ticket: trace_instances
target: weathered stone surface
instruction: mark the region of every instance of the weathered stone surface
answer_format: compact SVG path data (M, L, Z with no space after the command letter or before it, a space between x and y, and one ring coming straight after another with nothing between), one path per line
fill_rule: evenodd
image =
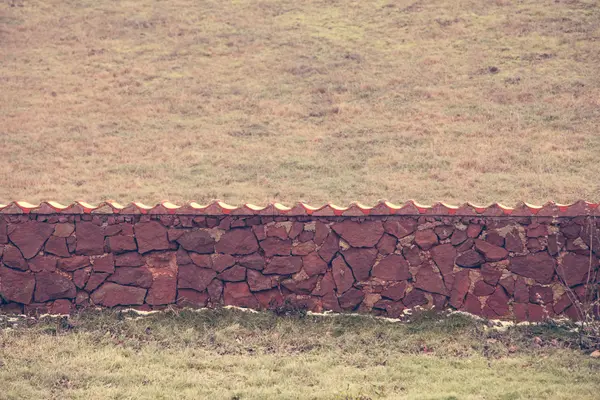
M92 258L92 263L94 272L113 273L115 269L115 265L114 256L109 253L101 256Z
M418 271L415 277L415 287L424 291L432 293L436 293L444 295L449 295L448 291L445 286L441 275L430 265L423 265Z
M456 249L450 244L444 244L433 247L430 251L432 258L444 276L451 274L453 270L454 266L454 262L456 258L457 254Z
M368 279L372 268L375 262L377 255L377 250L373 248L351 248L342 253L342 254L346 262L351 269L357 281L363 281Z
M530 237L528 238L547 236L548 232L547 225L534 223L527 227L527 237Z
M194 290L188 289L179 289L177 297L177 305L181 307L194 307L199 308L207 306L208 297L208 293L206 291L200 292Z
M42 272L41 273L37 273L35 278L36 282L34 296L34 300L37 302L43 302L63 298L75 298L76 294L76 288L73 282L64 276L56 273Z
M483 227L482 225L478 224L470 224L467 228L466 233L468 238L476 238L481 234Z
M598 260L594 257L590 260L590 256L581 255L573 253L567 253L559 262L557 270L558 274L562 281L571 287L588 282L592 282L595 272L598 267Z
M292 255L299 255L304 256L309 254L315 251L316 250L316 246L314 242L312 241L306 241L306 242L295 244L292 248Z
M91 265L90 256L73 256L69 258L64 258L58 259L58 268L64 271L72 272L78 269L86 267Z
M496 316L501 317L506 316L509 312L509 305L508 307L509 298L500 286L486 301L486 306L494 312Z
M222 235L215 247L216 252L235 255L244 255L253 253L257 251L259 246L256 238L251 229L233 229Z
M266 257L271 257L277 255L281 255L283 256L291 254L292 244L290 239L282 240L274 237L270 237L260 242L260 246L263 250Z
M355 309L362 302L366 295L361 291L355 288L351 288L344 292L338 299L340 307L344 310L350 311Z
M211 281L217 276L216 272L211 269L202 268L191 265L179 265L178 284L178 288L184 288L193 289L200 292L206 290Z
M462 270L457 272L454 279L450 295L450 299L449 304L456 309L461 309L465 300L467 294L470 286L470 270Z
M156 252L145 256L145 263L152 276L152 284L148 291L146 298L146 303L153 305L162 305L174 303L176 299L178 268L176 260L176 254L173 252Z
M275 225L271 225L267 226L266 232L266 236L269 237L273 237L278 238L282 240L288 239L288 235L285 226L274 224Z
M307 255L302 258L303 269L307 274L309 276L319 275L324 273L327 269L328 265L325 261L323 261L319 255L315 253L312 253Z
M246 278L246 268L242 267L238 265L234 265L234 266L225 270L218 275L217 278L224 281L237 282L244 281Z
M421 306L428 303L427 297L426 297L424 292L418 289L413 289L405 295L402 301L405 307L409 308L413 308L417 306Z
M73 309L73 305L71 301L66 299L58 299L51 304L48 309L48 313L52 315L69 315Z
M384 255L388 255L392 253L396 250L397 240L394 236L388 234L384 234L380 240L377 245L377 249L378 249L380 254Z
M459 229L455 230L451 237L451 243L453 246L457 246L461 244L467 240L467 232L464 230L457 230Z
M225 305L229 305L241 307L252 308L258 308L259 304L258 302L251 292L248 286L245 282L229 282L225 284L223 295Z
M211 257L211 261L208 265L206 262L198 260L200 257L193 256L194 263L199 266L204 267L212 267L216 272L221 272L228 268L232 266L236 263L236 258L228 254L213 254Z
M499 261L505 259L508 255L508 251L503 248L479 239L475 239L475 248L484 255L486 261Z
M130 253L119 254L114 256L114 260L115 266L120 267L133 267L140 266L144 265L144 260L142 256L137 252L128 252Z
M209 254L214 252L215 248L215 240L210 234L210 233L204 230L197 230L195 231L190 231L186 232L182 235L176 240L185 250L197 253L204 254Z
M415 267L421 265L423 261L423 258L421 254L421 250L416 246L410 246L412 247L407 247L403 248L402 253L402 254L407 261L408 263L411 267Z
M36 221L28 221L20 224L17 224L15 229L8 235L12 243L19 248L24 258L27 259L33 258L42 248L46 241L54 231L54 226L50 224Z
M529 302L529 287L523 278L519 278L515 281L514 292L513 298L515 302L520 303L525 303Z
M339 249L339 239L335 233L331 232L326 238L323 242L318 252L319 255L324 261L329 263L333 258Z
M137 246L135 240L132 236L117 235L115 236L108 237L108 241L110 249L113 253L121 253L131 251L137 251Z
M536 304L553 305L553 291L551 287L546 287L538 285L534 285L529 288L529 302Z
M454 227L450 225L441 225L443 226L438 226L433 229L440 240L444 240L450 237L454 231Z
M302 267L302 258L297 256L276 256L271 259L267 264L264 270L263 269L263 274L273 274L286 275L295 273L299 271Z
M346 220L342 222L333 224L332 229L353 247L374 247L381 238L384 232L384 229L381 221L365 221L360 223L349 220Z
M85 289L87 292L91 292L98 288L105 281L109 275L108 273L92 273L87 281L86 286L85 284Z
M314 225L314 240L315 244L319 246L323 244L323 243L330 233L331 231L329 227L325 224L320 221L316 221Z
M266 309L274 309L283 305L285 300L280 292L276 288L271 290L267 290L254 293L255 297L259 303L261 308Z
M34 275L30 273L17 271L0 265L0 294L5 300L20 303L27 304L31 303L34 290L36 284Z
M417 221L411 218L404 218L402 219L389 219L385 221L384 226L385 232L394 236L398 238L402 238L407 236L413 233L417 228Z
M113 282L124 285L130 285L137 286L145 288L149 288L152 284L152 274L147 267L117 267L112 275L108 279L108 281Z
M250 255L239 257L237 259L237 263L242 266L249 269L258 270L263 270L265 266L265 261L263 257L256 253Z
M521 238L517 232L511 232L505 236L505 248L510 252L520 253L523 252L524 248L523 242Z
M28 261L30 270L34 272L55 272L57 265L57 258L53 256L43 256L39 255Z
M25 271L29 268L27 262L17 247L10 245L6 245L2 252L2 262L7 266L16 269L20 270Z
M547 284L551 282L554 275L555 267L555 261L548 253L542 252L541 253L531 254L524 256L520 256L511 258L509 268L513 273L530 278L534 279L540 283Z
M167 229L160 223L156 221L142 222L134 225L134 232L138 247L138 251L141 253L146 253L150 251L165 250L169 249L169 243L167 235Z
M224 286L222 281L215 279L213 279L207 287L207 292L209 296L209 304L214 305L220 304Z
M258 291L267 290L277 286L277 279L272 276L266 276L259 272L258 271L249 269L247 272L247 282L251 291Z
M480 280L475 283L473 291L473 294L478 297L491 295L495 290L495 286L493 286L489 284L482 280Z
M322 278L318 281L316 286L311 295L321 296L325 296L331 294L333 294L336 286L332 271L330 270L322 276ZM337 299L336 302L337 304Z
M504 237L499 234L499 233L495 231L491 231L486 234L485 241L491 244L496 246L503 247L505 242L505 241Z
M372 276L386 281L401 281L410 279L411 275L409 271L408 263L406 261L401 255L395 254L391 254L383 259L372 268Z
M424 250L428 250L438 243L438 237L432 229L428 229L424 230L420 230L415 233L415 242L420 248Z
M77 239L75 252L78 254L89 255L99 255L104 253L104 233L101 227L91 222L80 221L75 224L75 234Z
M481 268L481 275L484 281L488 284L494 286L498 283L499 280L502 275L502 271L496 268L491 264L485 263Z
M482 310L481 303L477 297L470 293L467 293L465 300L461 309L461 311L467 312L476 315L480 316L482 314Z
M97 305L101 305L107 307L114 307L120 305L124 306L129 305L143 305L146 294L146 289L130 286L125 286L110 282L106 282L102 286L92 293L91 300Z
M397 301L401 300L404 296L408 285L406 280L399 282L395 282L389 285L381 294L384 297Z
M466 268L475 268L479 266L485 262L484 258L480 254L480 253L474 250L468 250L461 254L456 258L455 263L460 266Z
M315 289L319 276L312 276L305 279L287 279L282 282L282 286L289 290L293 293L300 294L309 294Z
M77 288L81 289L84 288L90 276L92 271L91 267L87 267L85 268L76 270L73 274L73 282Z
M64 238L54 236L50 236L45 244L44 249L47 253L53 254L62 257L69 257L70 253L67 247L66 239Z
M75 228L75 226L71 223L60 223L55 225L53 235L57 237L60 237L65 238L69 236L74 232Z
M354 282L354 278L351 270L346 263L342 257L338 255L332 262L332 271L338 294L341 294L349 290L352 286Z

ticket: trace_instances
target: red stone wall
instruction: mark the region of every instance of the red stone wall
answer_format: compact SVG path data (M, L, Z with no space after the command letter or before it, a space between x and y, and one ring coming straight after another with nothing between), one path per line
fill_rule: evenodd
M68 214L58 212L54 214L0 214L0 309L31 313L61 313L89 306L134 306L143 309L159 309L171 305L200 307L226 305L265 309L281 305L285 302L314 311L354 311L394 317L415 306L458 309L486 317L535 321L559 315L577 316L565 291L565 283L582 297L591 264L593 284L600 280L600 218L588 216L537 216L367 215L360 217L329 216L189 215L174 213L137 215L80 213Z

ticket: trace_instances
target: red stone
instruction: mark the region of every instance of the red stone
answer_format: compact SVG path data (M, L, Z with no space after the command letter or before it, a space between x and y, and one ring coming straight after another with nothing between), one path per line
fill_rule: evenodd
M7 244L8 242L8 228L6 222L3 217L0 217L0 244Z
M246 278L246 268L242 267L238 265L232 267L225 270L218 275L217 278L224 281L237 282L244 281Z
M579 237L581 232L581 226L573 223L569 225L561 226L560 230L565 237L571 239L575 239Z
M311 231L302 231L298 236L298 240L301 242L305 242L311 240L313 240L315 237L315 233ZM315 241L314 240L315 244L322 244L322 240L321 243L318 243Z
M384 228L387 233L392 235L398 238L402 238L411 234L416 230L417 226L417 221L411 218L395 219L389 218L384 224Z
M565 242L565 240L564 236L560 233L559 233L555 235L549 235L548 237L547 244L549 253L553 256L555 256L561 251L564 246Z
M466 233L468 238L476 238L481 234L483 227L483 225L475 224L470 224L467 228Z
M313 291L316 286L319 276L314 276L306 279L296 280L298 279L289 279L282 281L282 285L287 289L294 293L299 294L309 294Z
M108 273L94 273L88 278L86 286L85 284L85 289L87 292L91 292L98 288L105 281L109 275Z
M383 235L384 229L381 221L365 221L361 223L348 220L342 222L333 224L332 229L353 247L374 247Z
M72 312L73 306L72 302L70 300L64 299L60 299L55 301L54 301L48 310L48 313L52 315L68 315Z
M296 221L294 221L291 226L289 234L289 238L294 239L300 235L303 231L304 227L304 224L300 222Z
M377 245L377 249L378 249L380 254L384 255L388 255L393 253L396 250L397 240L394 236L388 234L384 234L380 240Z
M339 304L339 302L337 296L333 293L328 293L321 298L323 310L329 310L335 312L341 312L342 310Z
M125 286L110 282L106 282L102 286L92 293L91 300L97 305L101 305L107 307L114 307L120 305L142 305L146 296L146 289L130 286Z
M64 271L72 272L78 269L86 267L91 265L90 257L86 256L73 256L69 258L58 259L58 268Z
M536 223L529 225L527 229L527 237L538 237L547 236L548 232L547 226L543 224L539 224Z
M258 291L267 290L277 286L277 278L270 276L265 276L261 273L257 271L248 269L247 272L247 282L251 291Z
M280 292L276 288L271 290L267 290L254 293L255 298L256 298L260 305L264 309L272 309L280 307L284 304L284 299Z
M235 260L232 256L228 255L216 254L208 255L210 254L200 254L191 252L188 255L190 258L192 264L204 268L209 268L214 269L213 263L213 259L217 260L218 266L221 270L226 268L234 264ZM184 263L180 265L185 265Z
M468 250L457 257L455 261L457 265L466 268L474 268L479 266L484 263L485 260L483 258L477 251L473 250Z
M292 255L299 255L304 256L309 254L316 250L316 246L314 242L312 241L306 241L306 242L295 244L292 248Z
M36 272L52 272L56 271L57 261L56 257L52 256L42 256L38 255L29 261L29 267L31 271Z
M91 266L86 268L76 270L73 274L73 282L76 286L76 287L80 289L84 288L91 274Z
M70 253L67 247L66 239L64 238L54 236L50 236L46 243L44 248L46 252L62 257L69 257Z
M527 303L529 300L529 287L523 278L519 278L515 281L514 292L513 297L515 302L520 303Z
M265 269L263 271L264 274L273 274L286 275L295 273L299 271L302 267L302 258L295 256L276 256L271 259L267 264Z
M546 287L538 285L529 287L529 302L536 304L552 305L554 301L553 300L553 291L551 287Z
M440 240L444 240L450 237L454 231L454 227L449 225L444 225L440 226L436 226L434 230L436 234Z
M505 239L498 232L494 231L491 231L486 234L485 240L489 243L496 246L503 247L505 242Z
M411 276L408 264L402 256L397 254L391 254L383 259L372 268L372 276L386 281L397 281L408 280Z
M215 247L216 251L221 253L237 255L244 255L253 253L258 250L258 243L251 229L233 229L222 235Z
M135 241L132 236L117 235L109 237L108 241L110 249L113 253L120 253L137 250L137 246Z
M2 252L2 262L7 266L17 269L25 271L29 268L27 262L24 258L20 251L17 247L10 245L6 245Z
M121 226L117 225L108 225L110 226L106 226L104 232L105 236L113 236L121 232L122 230Z
M523 242L521 238L518 233L514 232L511 232L505 236L505 247L508 251L518 253L522 252L524 249Z
M593 282L593 277L598 266L598 260L593 257L590 261L590 257L573 253L568 253L559 261L559 265L557 271L560 278L570 287L571 287L588 282Z
M208 295L206 291L200 292L194 290L188 289L179 289L177 297L177 305L181 307L193 307L197 308L206 307L208 299Z
M489 264L484 264L481 268L481 274L484 281L490 285L494 286L497 285L497 284L499 280L502 275L502 271L496 269L496 268Z
M319 256L325 261L329 263L333 258L339 249L339 239L334 232L331 232L324 241L320 248L318 252Z
M481 303L478 298L470 293L467 293L465 300L461 309L461 311L480 316L482 314L482 310Z
M36 283L34 295L34 300L37 302L43 302L63 298L75 298L76 294L76 288L73 282L64 276L56 273L42 272L36 274Z
M142 253L146 253L150 251L165 250L169 249L169 243L167 235L167 229L160 223L156 221L151 221L149 222L139 223L134 225L134 230L139 252Z
M65 238L69 236L73 233L75 228L73 224L69 223L61 223L55 225L53 235L57 237L60 237Z
M211 236L209 232L202 230L198 230L196 231L190 231L186 232L177 239L177 241L185 250L197 253L204 254L209 254L214 252L215 248L215 239Z
M0 294L5 300L20 303L27 304L31 303L34 290L36 284L34 276L27 272L20 272L0 265Z
M402 281L400 282L396 282L389 285L381 294L384 297L397 301L401 300L404 296L408 285L406 281Z
M320 296L325 296L334 293L335 287L336 286L332 271L329 271L318 281L316 286L312 293L313 295Z
M185 232L184 230L169 228L167 231L167 237L169 241L177 241Z
M473 292L474 295L479 297L482 296L488 296L495 292L495 287L489 284L482 280L480 280L475 283L474 287Z
M92 263L94 272L98 272L113 273L115 269L114 259L113 255L109 253L110 254L105 254L101 256L92 258Z
M50 224L36 221L28 221L20 224L17 224L15 229L8 235L12 243L19 248L24 258L27 259L33 258L42 248L46 241L54 231L54 226Z
M462 270L457 272L454 279L450 295L450 299L449 304L456 309L461 309L463 305L466 296L469 290L470 286L470 276L469 278L470 270Z
M249 269L259 270L263 270L265 266L265 261L263 257L256 253L250 255L239 257L237 259L237 263L242 266Z
M315 244L320 245L322 245L325 240L328 236L330 232L330 228L326 225L323 223L319 221L318 220L315 224L315 231L314 240Z
M144 265L144 261L142 256L136 252L127 253L115 255L115 266L120 267L133 267L140 266Z
M108 279L108 281L113 282L124 285L130 285L148 288L152 285L152 275L148 268L144 267L118 267L112 275Z
M351 269L356 280L359 281L363 281L368 280L377 255L377 250L373 248L351 248L342 253L344 259Z
M504 278L499 280L499 282L509 295L513 296L515 291L515 282L514 278L509 276L509 277Z
M104 253L104 234L101 227L90 222L81 221L76 223L75 234L77 238L76 247L76 253L86 255L99 255Z
M421 257L421 253L420 249L416 246L411 246L413 247L404 247L402 253L403 255L409 264L410 266L415 267L421 265L423 261L423 258Z
M223 284L221 280L213 279L207 287L207 291L209 296L209 301L210 305L216 305L221 303L221 298L223 291Z
M420 248L424 250L428 250L438 243L438 238L432 229L428 229L424 230L420 230L415 233L415 242Z
M509 268L513 273L530 278L535 279L538 283L547 284L551 282L554 275L555 267L555 261L548 253L542 252L540 253L532 254L524 256L514 257L510 259L510 264Z
M455 248L450 244L443 244L435 247L431 249L431 256L435 263L441 271L442 275L446 276L452 274L454 267L454 262L456 258L457 253Z
M441 275L430 265L425 265L420 267L415 277L415 288L420 289L424 291L432 293L436 293L444 295L449 295L448 291L445 286Z
M332 263L332 271L338 294L341 294L349 290L352 286L354 282L354 278L351 270L341 256L337 256Z
M281 255L283 256L292 254L291 253L292 244L290 239L282 240L278 239L274 237L270 237L260 242L260 246L264 251L265 257L271 257L277 255Z
M571 297L568 293L564 293L555 303L553 307L553 310L556 315L559 315L563 313L568 307L572 305L572 301Z
M288 239L288 235L285 226L272 225L268 225L266 229L266 233L267 237L273 237L278 238L283 240Z
M230 267L234 265L236 261L235 257L228 254L215 254L211 256L212 262L212 267L216 272L221 272ZM195 263L201 267L205 267L205 264L200 262Z
M327 269L328 264L324 261L316 253L312 253L303 257L302 260L303 268L307 275L311 276L323 274Z
M350 311L355 309L363 300L365 296L363 292L355 288L350 288L349 290L345 291L342 295L338 297L340 307L344 310Z
M489 243L479 239L475 239L475 247L478 251L482 253L487 261L499 261L505 259L508 255L508 251L503 248Z
M451 243L453 246L457 246L461 244L466 240L467 240L467 235L466 231L462 230L455 230L451 237Z
M540 305L534 304L527 304L527 320L530 322L542 322L549 318L550 316L548 312L548 309Z
M216 277L216 273L210 269L200 268L193 265L179 265L178 286L180 288L186 288L193 289L200 292L205 290L213 279Z
M227 282L224 287L224 301L225 305L229 305L241 307L252 308L258 308L259 304L258 302L251 292L248 286L245 282L233 282L235 283Z
M428 303L428 301L423 291L417 289L413 289L405 295L402 301L405 307L410 308L415 308L413 307L424 305Z
M519 322L527 321L527 304L521 303L514 303L513 306L513 315L516 321Z
M456 248L458 253L463 253L467 251L472 249L474 242L474 240L469 238L470 239L468 239L458 246Z

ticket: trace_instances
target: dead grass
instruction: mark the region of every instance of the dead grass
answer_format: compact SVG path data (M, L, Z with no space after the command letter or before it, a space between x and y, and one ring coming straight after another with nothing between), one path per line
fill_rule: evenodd
M443 318L425 312L408 323L393 323L366 317L339 316L335 317L305 316L278 317L269 313L252 313L224 309L196 311L174 311L144 317L114 312L86 312L71 319L11 320L0 315L0 399L136 399L140 398L217 399L520 399L596 399L599 388L600 363L576 349L576 334L567 326L546 325L513 327L502 331L458 314Z
M162 199L206 201L216 197L231 203L302 200L318 204L329 200L341 204L358 199L368 204L382 197L391 200L502 202L600 200L600 73L600 10L597 0L530 0L332 1L328 0L196 1L3 0L0 6L0 200L25 199L34 202L45 199L98 201L110 198L122 201L141 200L152 204Z

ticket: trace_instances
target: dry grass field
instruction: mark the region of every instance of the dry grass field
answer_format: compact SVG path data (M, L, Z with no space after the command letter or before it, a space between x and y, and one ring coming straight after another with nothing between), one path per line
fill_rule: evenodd
M287 204L300 200L315 204L330 201L343 205L355 199L371 205L376 199L488 203L496 200L512 206L518 200L540 203L547 201L600 200L600 6L596 0L338 0L236 0L118 0L0 0L0 201L53 199L61 201L139 200L152 204L165 199L175 201L220 199L231 203L279 201Z
M144 317L113 312L89 312L70 319L22 320L12 321L0 315L0 399L227 399L321 399L344 400L407 399L494 399L505 400L528 399L598 399L600 362L573 348L576 339L566 326L517 326L504 331L490 328L484 323L456 314L443 319L425 313L406 323L388 322L367 317L276 316L270 313L251 313L234 310L205 310L200 312L176 311Z

